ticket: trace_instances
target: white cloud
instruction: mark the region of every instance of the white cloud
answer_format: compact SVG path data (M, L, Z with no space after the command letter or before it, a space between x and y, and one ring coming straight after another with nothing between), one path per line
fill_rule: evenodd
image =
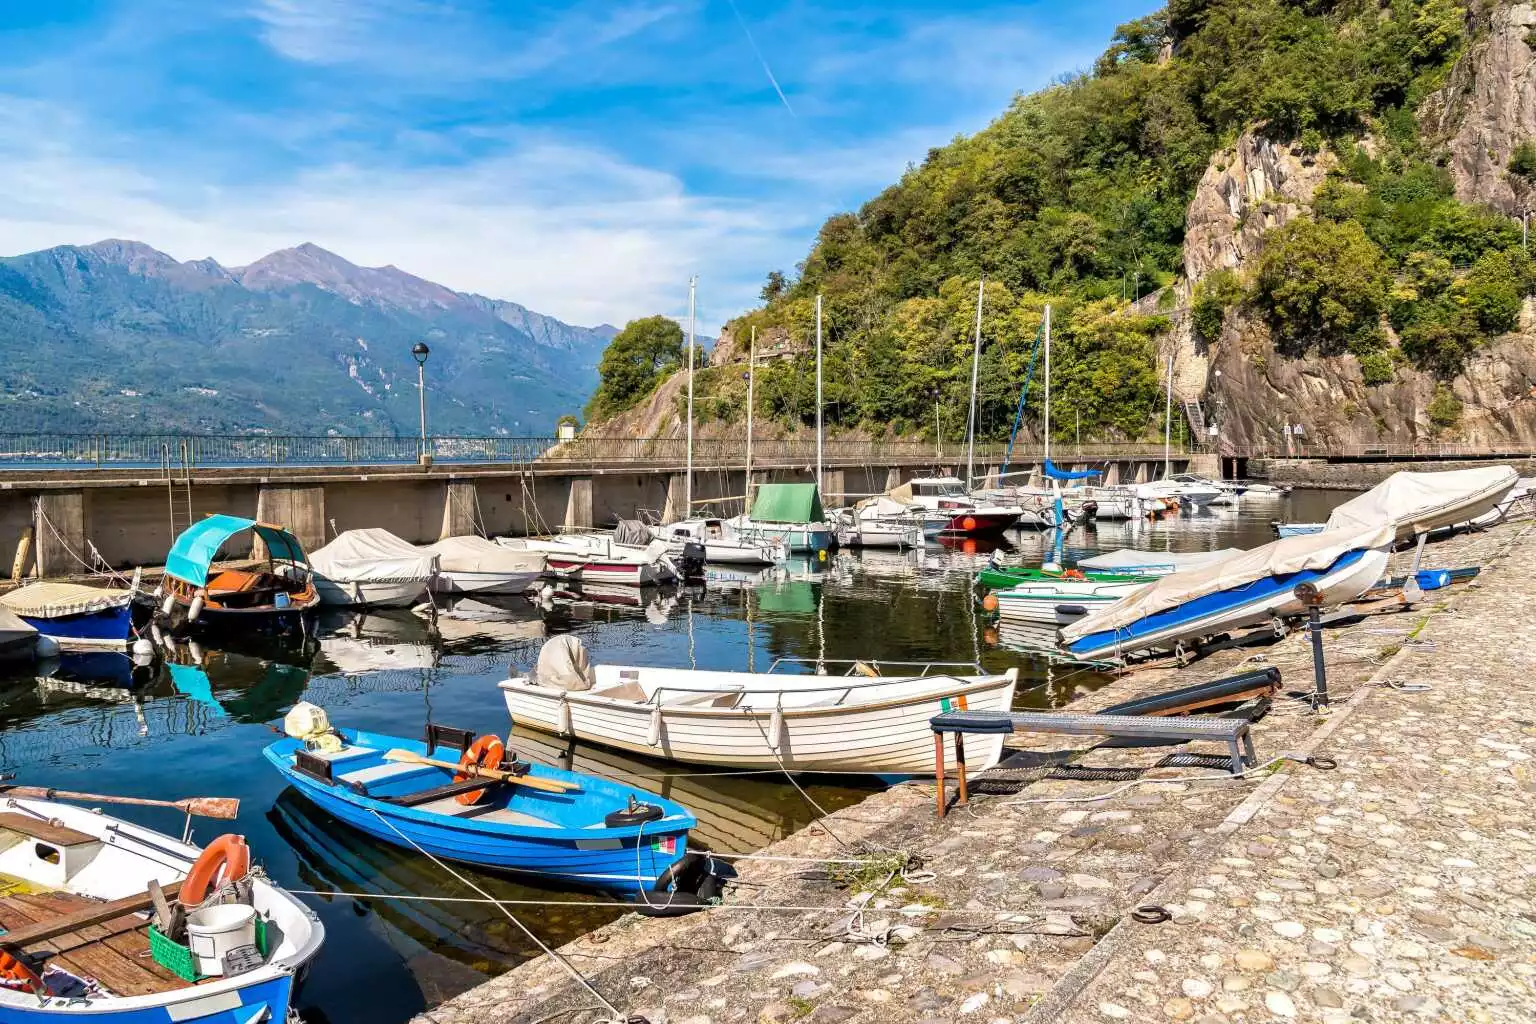
M111 236L140 239L183 260L211 255L225 265L241 265L274 250L310 240L362 265L390 264L451 287L515 301L575 323L617 322L659 311L675 315L685 309L687 277L700 274L700 328L710 330L751 303L764 268L798 257L815 219L801 204L750 203L691 193L674 177L625 162L606 152L534 137L462 166L383 170L371 164L331 164L270 183L230 186L189 181L71 145L62 133L36 131L48 114L41 107L1 105L0 143L9 156L0 166L0 193L12 198L0 210L0 252L13 253Z

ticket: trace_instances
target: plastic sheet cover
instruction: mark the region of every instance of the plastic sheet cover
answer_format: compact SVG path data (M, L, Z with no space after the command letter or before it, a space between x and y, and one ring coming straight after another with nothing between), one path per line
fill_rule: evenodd
M540 553L511 547L477 536L460 536L447 538L418 550L436 555L439 561L439 569L444 572L485 573L508 573L543 572L546 558Z
M1417 533L1465 521L1491 508L1518 483L1518 474L1509 466L1494 466L1437 472L1397 472L1367 492L1338 506L1327 520L1327 529L1362 529L1388 524L1394 528L1398 539L1405 539Z
M346 531L311 555L310 563L314 570L332 581L345 583L411 579L428 579L436 573L437 555L419 549L386 530L372 528Z

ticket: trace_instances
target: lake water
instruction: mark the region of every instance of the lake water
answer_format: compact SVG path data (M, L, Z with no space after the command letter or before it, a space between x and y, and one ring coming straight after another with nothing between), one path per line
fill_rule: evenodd
M805 566L755 575L725 571L702 587L613 591L541 605L519 599L457 609L432 627L412 613L326 618L315 648L299 652L181 650L137 681L117 673L121 660L66 658L51 675L9 679L0 692L0 765L28 784L161 798L203 795L240 797L241 816L230 828L244 833L269 875L281 885L322 895L302 895L326 925L327 941L300 999L307 1021L396 1023L538 952L493 905L389 900L389 893L469 898L476 896L421 856L371 841L294 798L259 754L275 737L269 725L301 698L323 706L337 724L416 738L427 721L504 734L508 719L496 685L512 665L531 666L545 637L567 631L580 637L595 661L726 670L765 669L777 658L980 661L988 670L1021 667L1019 706L1058 706L1105 681L1094 673L1056 667L1008 645L977 612L970 583L992 548L966 543L916 552L838 552L824 568ZM518 731L511 746L524 757L627 778L686 804L701 820L696 842L728 853L754 850L808 824L816 814L807 797L829 811L859 801L878 784L839 779L805 784L805 797L781 777L717 775L594 749L567 751L560 741ZM1182 551L1254 546L1271 540L1270 519L1316 520L1349 494L1300 490L1287 498L1137 524L1107 523L1077 529L1066 542L1066 561L1120 547ZM591 895L543 889L491 875L471 873L477 883L501 899L533 901L518 914L544 941L556 946L620 914ZM1004 548L1007 561L1038 566L1050 535L1013 533ZM173 811L120 815L175 833L182 822ZM199 820L195 838L207 842L225 824Z

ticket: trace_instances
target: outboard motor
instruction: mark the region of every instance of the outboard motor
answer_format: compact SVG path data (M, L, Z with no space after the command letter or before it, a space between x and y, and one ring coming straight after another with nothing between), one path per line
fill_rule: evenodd
M698 579L704 577L706 561L706 549L704 544L697 541L689 541L683 545L681 553L674 558L679 574L686 579Z
M1081 507L1083 519L1087 521L1093 521L1096 519L1098 508L1097 502L1093 500L1088 500L1083 503Z

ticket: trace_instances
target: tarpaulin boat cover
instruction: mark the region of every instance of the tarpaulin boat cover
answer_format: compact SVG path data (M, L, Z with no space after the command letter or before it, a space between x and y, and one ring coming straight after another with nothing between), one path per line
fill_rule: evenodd
M437 556L439 569L444 572L486 573L543 572L545 558L541 553L507 546L478 536L450 537L417 550Z
M1101 470L1088 470L1074 471L1062 470L1049 459L1045 459L1043 466L1043 473L1048 478L1056 480L1072 480L1091 479L1103 475Z
M1415 534L1470 519L1492 507L1518 482L1518 473L1507 465L1436 472L1397 472L1367 492L1338 506L1327 520L1327 529L1362 529L1388 524L1394 528L1397 539L1405 539Z
M1066 642L1094 633L1123 628L1141 619L1214 593L1249 584L1266 577L1326 568L1347 552L1359 549L1384 547L1394 539L1390 527L1382 525L1366 530L1330 530L1323 533L1282 539L1197 569L1175 573L1129 592L1123 599L1073 622L1061 631Z
M167 556L165 571L170 575L199 587L206 585L210 566L225 542L245 530L252 530L263 540L273 561L304 562L306 556L298 539L282 527L224 514L215 514L193 524L176 538Z
M49 619L84 614L123 607L131 601L132 595L129 590L94 587L66 582L36 582L0 596L0 603L14 613L31 617Z
M758 486L750 515L752 521L760 523L819 523L825 521L825 517L817 486L812 483L766 483Z
M591 689L595 682L595 672L590 663L587 652L579 638L569 634L561 634L550 639L541 647L533 677L539 685L569 691L586 691Z
M1120 549L1079 560L1076 567L1084 570L1103 571L1125 568L1171 566L1174 571L1186 571L1198 568L1242 554L1242 549L1229 548L1210 552L1163 552L1132 549Z
M911 516L921 511L910 504L905 504L887 495L878 495L858 501L854 507L859 513L859 519L868 520L886 518L897 518Z
M310 563L313 569L331 581L343 583L417 579L428 580L436 573L437 556L419 549L386 530L370 528L345 531L327 545L312 553Z

